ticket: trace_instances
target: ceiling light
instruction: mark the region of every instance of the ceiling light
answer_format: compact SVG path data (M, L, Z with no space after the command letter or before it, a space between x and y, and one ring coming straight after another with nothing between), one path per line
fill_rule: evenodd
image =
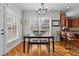
M67 6L66 8L69 9L71 7Z
M35 11L39 14L37 15L45 15L47 12L47 6L44 5L44 3L41 3L40 7Z

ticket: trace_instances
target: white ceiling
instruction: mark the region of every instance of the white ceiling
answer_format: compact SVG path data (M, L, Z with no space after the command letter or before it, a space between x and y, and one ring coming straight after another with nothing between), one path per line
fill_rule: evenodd
M70 9L74 9L79 7L79 3L45 3L45 4L48 8L48 10L60 10L58 11L63 10L67 10L67 7L70 7ZM13 3L11 4L18 8L22 10L35 10L40 7L40 4L42 3Z
M50 10L55 11L62 11L60 10L66 11L66 15L70 17L79 16L79 3L45 3L45 4L50 12ZM22 10L35 10L39 8L41 3L9 3L12 5L17 8L21 9ZM68 7L70 8L67 8Z

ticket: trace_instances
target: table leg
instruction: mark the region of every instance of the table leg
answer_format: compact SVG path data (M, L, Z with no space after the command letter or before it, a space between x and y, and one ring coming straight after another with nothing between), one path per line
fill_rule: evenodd
M50 54L50 38L48 39L49 41L49 47L48 45L49 51L49 56Z
M48 48L49 46L49 56L50 54L50 42Z
M54 37L53 40L53 52L55 52L54 47Z
M27 51L29 54L29 50L30 46L29 48L30 44L30 38L28 38L29 42L28 40L27 47Z
M23 51L25 54L25 39L24 37L23 46Z
M41 43L39 47L40 47L40 56L41 54ZM41 37L40 39L40 44L41 42Z

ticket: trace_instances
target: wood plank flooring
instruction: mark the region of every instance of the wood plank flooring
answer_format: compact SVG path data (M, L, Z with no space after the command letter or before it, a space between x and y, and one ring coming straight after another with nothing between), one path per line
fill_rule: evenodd
M32 48L30 49L30 53L27 53L27 46L26 46L26 52L24 54L22 47L23 46L23 43L20 44L13 49L9 52L7 54L5 54L5 56L75 56L76 55L79 56L79 50L76 51L76 50L69 50L64 48L64 43L63 42L55 42L55 52L52 51L52 44L51 43L50 50L51 51L49 55L48 51L45 45L41 45L41 48L38 47L37 45L33 45ZM27 45L27 44L26 45ZM72 55L71 55L72 54Z

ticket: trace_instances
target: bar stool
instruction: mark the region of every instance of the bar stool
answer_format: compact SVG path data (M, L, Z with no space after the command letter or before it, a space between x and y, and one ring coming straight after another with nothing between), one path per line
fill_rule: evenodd
M79 44L78 46L79 40L78 41L79 37L79 34L75 33L74 34L75 37L73 43L74 43L74 47L71 51L71 55L79 56L79 49ZM75 53L76 53L77 49L78 51L77 53L78 53L78 54L73 54L74 53L72 53L74 49Z
M66 49L69 49L69 54L73 55L72 54L71 51L71 49L72 51L75 46L76 41L75 38L74 34L70 32L66 32L67 36L66 41L65 39ZM67 46L68 44L68 48Z

